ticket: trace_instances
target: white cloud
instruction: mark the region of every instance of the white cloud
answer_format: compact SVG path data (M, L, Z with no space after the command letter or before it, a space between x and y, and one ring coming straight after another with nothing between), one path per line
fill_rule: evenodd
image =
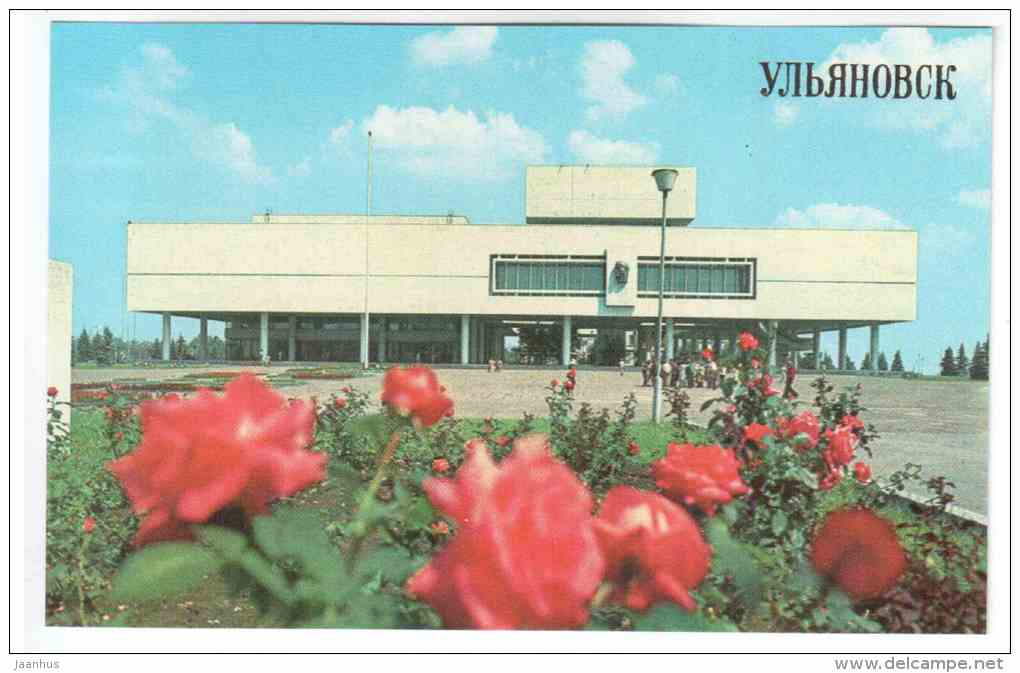
M776 101L773 110L773 121L776 125L784 127L792 125L796 120L799 115L799 107L792 104L780 101Z
M671 73L660 73L655 78L654 83L654 87L658 95L662 98L668 98L677 95L680 90L680 79L678 75Z
M428 33L413 40L410 45L411 56L414 63L420 66L442 67L457 64L470 64L488 60L492 54L492 48L498 34L498 28L489 26L461 26L446 32L434 32Z
M568 138L568 145L570 150L579 160L589 164L627 164L648 165L656 162L659 150L658 143L643 143L599 138L583 130L576 130L571 132Z
M132 113L131 128L140 132L148 131L155 123L165 122L186 142L192 147L195 155L202 159L225 168L247 182L258 183L270 183L275 179L269 168L258 163L255 146L250 137L233 122L214 122L174 100L173 96L191 74L188 68L179 63L170 48L156 43L146 43L141 48L141 61L123 69L115 82L99 91L99 98Z
M914 97L903 100L880 100L870 97L861 112L882 126L893 129L938 133L945 148L969 147L991 140L992 57L992 39L990 34L980 34L938 42L926 28L895 28L884 31L876 42L845 43L838 46L820 70L827 75L829 64L836 62L870 64L906 64L914 68L924 65L955 65L958 69L949 76L958 96L952 100L934 100L934 88L931 99L921 100Z
M961 205L982 210L989 210L991 206L991 189L977 189L975 190L962 190L957 197L957 203Z
M311 173L311 159L307 157L297 164L289 165L287 169L288 176L301 178L309 176Z
M778 227L832 229L908 229L909 227L890 215L879 209L870 206L844 205L833 203L825 203L809 206L802 211L791 207L776 217L772 225Z
M633 89L624 81L625 74L635 65L635 59L626 45L616 40L586 42L580 65L582 84L581 94L584 99L595 102L585 110L587 118L592 121L604 119L620 119L632 111L648 103L648 98Z
M376 148L383 157L388 156L407 171L426 176L454 176L471 179L501 179L519 174L521 163L541 162L549 150L541 134L517 123L511 114L491 110L481 117L470 110L462 111L452 106L440 111L428 107L414 106L400 109L380 104L371 116L361 123L362 131L372 131Z
M350 119L346 119L338 126L332 129L329 134L329 142L340 155L347 155L350 151L350 142L351 132L354 127L354 121Z

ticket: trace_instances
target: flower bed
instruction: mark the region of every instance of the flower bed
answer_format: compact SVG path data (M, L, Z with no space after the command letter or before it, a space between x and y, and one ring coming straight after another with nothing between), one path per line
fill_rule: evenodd
M285 373L293 379L303 380L307 379L324 380L346 380L356 378L356 374L350 371L331 369L289 369Z
M982 632L985 627L985 542L983 529L946 515L952 488L943 478L920 481L918 466L908 466L880 485L872 481L867 463L876 433L865 421L860 388L837 394L825 380L816 381L813 406L781 398L766 373L751 362L762 354L749 347L743 354L739 380L723 383L708 429L699 431L686 423L687 397L677 392L670 397L671 425L636 426L632 396L615 412L576 402L571 390L557 382L548 387L548 419L460 421L433 371L423 367L389 370L383 382L384 414L370 414L369 398L349 386L316 403L285 399L252 375L228 381L223 396L208 392L142 403L138 416L117 397L106 412L110 468L122 484L124 496L143 519L130 533L134 551L101 549L120 566L103 604L127 605L126 624L133 610L201 589L204 577L224 577L236 595L257 597L249 606L277 626L406 627L843 632ZM346 504L322 519L316 511L325 493L342 487ZM898 494L922 482L933 496L925 505L905 504ZM107 524L103 516L59 502L53 510L94 517L95 531ZM99 548L54 545L61 554L89 555ZM95 618L81 599L82 623Z

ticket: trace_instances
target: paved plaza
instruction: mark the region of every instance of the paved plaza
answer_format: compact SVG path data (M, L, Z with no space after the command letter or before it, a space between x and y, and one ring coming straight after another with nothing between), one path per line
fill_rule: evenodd
M860 376L832 376L831 381L839 389L861 383L864 387L865 419L875 425L881 437L874 445L873 472L880 479L909 462L923 464L927 476L945 475L955 482L958 506L983 515L987 512L988 382L919 380ZM457 416L515 418L526 412L541 416L548 412L544 401L552 378L563 379L564 369L520 369L491 373L483 369L437 369L441 381L454 400ZM583 369L578 372L577 403L588 402L597 407L617 408L629 392L638 396L638 420L650 418L652 388L641 386L641 373ZM72 374L73 382L98 382L135 377L156 380L178 379L201 368L127 370L129 369L75 369ZM289 397L327 397L349 383L334 381L314 381L282 390ZM692 421L704 423L710 414L699 412L701 403L718 393L707 389L688 390L692 401ZM377 398L383 377L377 374L351 380L349 384ZM797 387L802 399L812 399L811 376L799 379ZM282 372L282 366L245 368L256 373ZM221 364L208 369L225 369Z

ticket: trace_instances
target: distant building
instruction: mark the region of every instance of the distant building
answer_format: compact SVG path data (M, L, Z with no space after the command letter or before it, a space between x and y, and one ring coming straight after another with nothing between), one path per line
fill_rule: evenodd
M477 363L504 358L506 345L523 325L539 323L561 327L561 361L570 361L570 337L578 330L621 330L630 353L642 348L657 313L659 235L662 201L647 167L529 166L524 225L474 225L461 216L255 214L250 223L129 223L128 228L128 309L163 314L164 358L169 358L172 316L199 318L203 344L209 319L226 322L227 359L304 361ZM913 231L693 227L696 204L696 170L679 167L679 178L668 200L665 286L666 350L699 350L705 344L728 347L742 329L764 336L775 333L780 351L816 351L820 332L839 330L842 362L848 328L871 327L872 350L878 352L879 325L916 319L917 234Z

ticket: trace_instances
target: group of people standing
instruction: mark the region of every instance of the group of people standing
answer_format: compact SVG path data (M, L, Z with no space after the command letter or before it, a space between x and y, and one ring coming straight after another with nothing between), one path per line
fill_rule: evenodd
M717 389L722 379L730 374L729 368L720 367L714 359L706 358L699 359L689 355L682 355L666 361L662 364L659 374L664 387L680 387ZM648 359L642 368L643 386L650 386L654 382L655 370L654 360Z

